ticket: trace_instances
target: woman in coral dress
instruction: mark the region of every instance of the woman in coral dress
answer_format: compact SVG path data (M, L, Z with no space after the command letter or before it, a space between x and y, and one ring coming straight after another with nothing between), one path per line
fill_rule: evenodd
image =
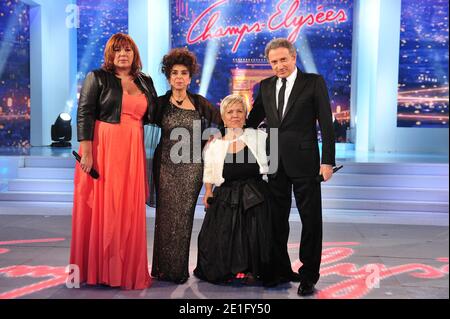
M124 34L115 34L109 40L105 49L105 62L101 69L89 73L83 85L78 108L77 126L81 160L76 166L71 250L70 263L79 267L81 282L94 285L100 284L127 289L144 289L149 287L151 281L148 269L145 202L148 189L146 182L146 171L143 124L151 122L156 101L156 95L151 78L141 73L141 63L137 46L129 36ZM98 171L100 178L94 179L88 174L92 168Z

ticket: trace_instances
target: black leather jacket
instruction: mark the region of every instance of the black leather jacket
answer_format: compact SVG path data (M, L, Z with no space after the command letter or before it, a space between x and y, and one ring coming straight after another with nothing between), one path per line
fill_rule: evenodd
M102 69L98 69L88 73L84 82L80 95L77 114L77 127L78 141L88 140L92 141L94 136L94 128L96 120L111 123L119 123L121 114L123 91L120 79L111 72ZM155 114L158 102L152 79L143 73L139 73L134 82L138 87L146 96L148 103L148 107L146 113L143 118L143 124L153 123L155 120Z

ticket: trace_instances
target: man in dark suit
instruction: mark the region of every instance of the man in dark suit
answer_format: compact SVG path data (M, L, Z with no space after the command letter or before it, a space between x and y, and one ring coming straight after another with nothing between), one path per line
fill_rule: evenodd
M273 208L275 240L275 257L277 277L273 285L281 282L292 281L300 282L298 295L309 295L314 293L314 287L319 278L319 274L322 250L322 222L321 189L320 183L315 180L320 173L326 182L332 177L335 160L335 139L332 120L332 113L325 81L320 75L303 73L296 66L296 48L286 39L273 39L266 47L266 56L276 76L261 81L259 92L247 121L247 126L255 128L266 118L267 129L278 129L278 167L275 173L269 176L269 184L273 197ZM293 272L287 249L289 233L289 216L291 208L292 188L302 223L302 229L300 246L300 260L303 264L297 273ZM320 160L317 136L317 120L321 129L322 143L322 156Z

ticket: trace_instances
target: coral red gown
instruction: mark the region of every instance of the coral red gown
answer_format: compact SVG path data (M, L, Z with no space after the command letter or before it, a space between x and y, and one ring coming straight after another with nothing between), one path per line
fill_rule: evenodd
M146 212L145 203L147 194L145 152L143 140L144 136L142 120L147 108L147 101L145 95L128 95L124 92L123 97L121 120L119 124L96 121L93 145L94 168L99 172L100 178L96 180L82 171L78 163L76 165L74 183L75 182L70 263L79 266L81 283L94 284L102 284L125 289L144 289L150 286L151 280L148 269L146 229Z

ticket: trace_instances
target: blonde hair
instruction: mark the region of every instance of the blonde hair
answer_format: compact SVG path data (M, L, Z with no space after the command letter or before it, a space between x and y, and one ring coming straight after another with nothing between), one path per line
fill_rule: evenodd
M226 111L227 108L237 103L241 104L244 110L246 117L247 115L247 105L244 99L241 95L234 94L226 96L221 102L220 107L220 113L222 117Z

